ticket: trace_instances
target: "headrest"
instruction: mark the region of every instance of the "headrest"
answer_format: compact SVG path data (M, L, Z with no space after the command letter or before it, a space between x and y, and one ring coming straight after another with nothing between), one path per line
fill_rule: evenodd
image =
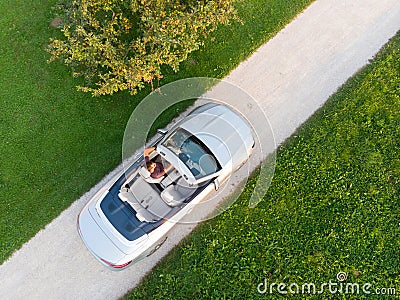
M146 179L150 178L151 174L147 169L148 168L142 167L141 167L139 171L140 175L145 179Z

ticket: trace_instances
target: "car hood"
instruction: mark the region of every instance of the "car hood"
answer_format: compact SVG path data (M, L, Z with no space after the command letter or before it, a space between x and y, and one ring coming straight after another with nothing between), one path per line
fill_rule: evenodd
M188 118L188 120L182 123L181 127L197 137L206 145L215 156L223 168L231 162L234 165L243 161L248 157L247 149L251 148L254 142L251 131L248 124L236 113L226 106L221 105L217 105L199 114Z
M79 232L83 241L86 245L89 250L96 256L101 259L105 260L112 263L117 263L127 255L119 249L106 234L103 229L99 226L95 220L94 216L92 216L93 212L89 211L89 209L84 209L81 213L78 220Z

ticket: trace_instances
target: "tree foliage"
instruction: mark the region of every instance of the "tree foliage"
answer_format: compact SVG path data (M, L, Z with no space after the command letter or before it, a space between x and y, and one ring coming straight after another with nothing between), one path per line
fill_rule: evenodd
M94 95L111 94L120 90L128 90L134 94L147 83L152 83L154 79L162 78L161 67L167 65L177 72L180 63L186 59L189 53L197 49L203 44L204 38L220 24L228 24L230 19L238 19L233 4L233 0L217 0L213 1L201 0L78 0L57 6L63 22L62 27L63 39L51 39L48 49L51 55L50 61L61 58L65 64L72 67L74 76L84 76L86 85L77 87L80 91L90 92Z

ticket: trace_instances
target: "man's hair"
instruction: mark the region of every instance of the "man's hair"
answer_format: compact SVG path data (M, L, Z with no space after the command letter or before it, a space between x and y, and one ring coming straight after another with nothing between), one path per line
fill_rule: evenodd
M152 161L148 161L147 160L146 165L147 170L149 170L151 166L153 163Z

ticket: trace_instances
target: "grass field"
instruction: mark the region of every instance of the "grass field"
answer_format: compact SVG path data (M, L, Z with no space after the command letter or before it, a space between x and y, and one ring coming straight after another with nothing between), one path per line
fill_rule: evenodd
M202 224L161 262L126 299L250 299L283 298L290 296L301 299L308 297L313 299L386 298L376 292L393 293L393 287L400 295L400 221L400 32L377 56L372 63L351 79L309 120L279 148L275 175L270 188L263 201L254 209L247 206L256 178L252 177L240 198L230 209L214 219ZM293 283L292 291L306 283L314 283L320 292L322 283L339 283L336 276L340 272L347 273L347 280L342 283L359 284L359 295L355 286L342 289L342 293L331 294L326 286L322 295L291 294L288 286ZM273 283L285 283L288 295L280 295L275 284L272 296L269 290ZM268 285L266 294L261 294L256 290L260 283ZM363 284L371 284L365 289L372 294L362 293ZM388 299L394 299L395 295L386 295Z
M121 143L126 123L136 104L148 94L150 89L144 90L134 97L124 93L119 93L111 97L93 98L74 89L81 81L72 78L70 70L58 63L47 64L49 56L45 51L49 38L59 36L59 31L49 26L53 16L51 8L58 0L43 1L21 0L10 1L0 0L0 70L2 78L0 82L0 137L2 141L0 148L0 264L74 201L121 162ZM292 1L288 0L252 0L241 2L238 8L244 25L236 23L229 27L221 27L206 43L205 47L195 53L182 65L179 73L175 74L168 70L162 84L181 78L200 76L205 76L221 78L263 43L273 36L313 0ZM177 111L172 111L161 121L166 125Z

